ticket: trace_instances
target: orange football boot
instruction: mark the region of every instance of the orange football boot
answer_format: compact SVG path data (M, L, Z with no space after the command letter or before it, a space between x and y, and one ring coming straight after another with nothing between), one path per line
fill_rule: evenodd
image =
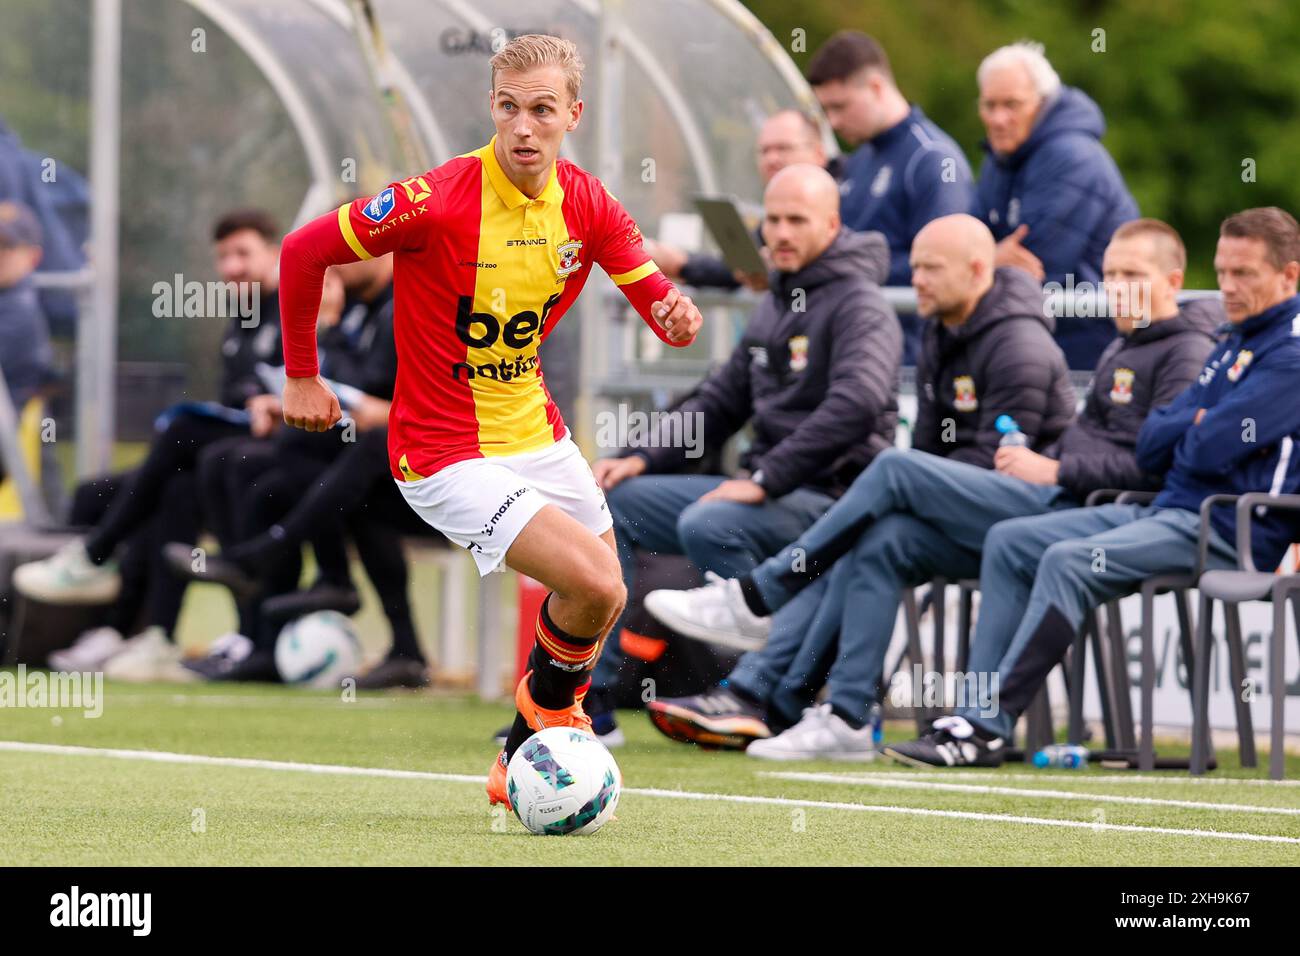
M575 704L559 710L544 709L533 701L528 685L532 672L528 670L517 685L515 699L517 709L532 730L539 731L548 727L571 727L593 734L591 719L584 712L582 703L590 686L590 681L585 682L575 693ZM489 774L486 789L491 805L502 804L509 806L507 787L507 762L504 747L495 760Z

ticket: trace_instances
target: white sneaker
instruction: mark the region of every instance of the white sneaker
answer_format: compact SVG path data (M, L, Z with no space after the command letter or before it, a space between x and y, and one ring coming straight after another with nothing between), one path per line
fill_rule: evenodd
M658 620L683 635L721 646L747 651L760 649L766 642L770 629L770 618L754 615L745 602L738 579L725 579L711 571L704 574L710 583L702 587L686 590L654 590L645 595L644 606Z
M598 734L597 737L606 748L611 749L619 748L625 746L626 740L624 733L620 727L616 726L605 734Z
M122 651L107 662L103 669L106 678L119 681L139 683L148 682L190 682L198 679L198 675L183 667L181 663L182 656L180 648L168 639L164 631L156 626L152 626L127 641Z
M111 627L100 627L83 632L70 647L51 652L46 659L51 670L66 672L92 672L100 670L106 661L121 651L126 643L119 631Z
M29 598L51 604L93 604L110 603L118 598L121 585L121 578L112 562L101 565L93 564L87 555L82 541L78 539L68 543L49 558L21 565L14 570L12 577L14 589Z
M870 762L878 756L872 740L872 729L869 723L859 730L853 729L832 711L829 702L805 710L799 723L774 737L753 741L745 751L748 756L777 761L824 759L855 762Z

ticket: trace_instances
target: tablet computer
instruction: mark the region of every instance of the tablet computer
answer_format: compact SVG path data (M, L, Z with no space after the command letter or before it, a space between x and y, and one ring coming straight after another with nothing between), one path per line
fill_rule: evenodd
M752 231L743 218L737 200L730 196L711 196L699 195L694 200L697 209L718 246L724 260L732 269L748 274L766 274L768 270Z

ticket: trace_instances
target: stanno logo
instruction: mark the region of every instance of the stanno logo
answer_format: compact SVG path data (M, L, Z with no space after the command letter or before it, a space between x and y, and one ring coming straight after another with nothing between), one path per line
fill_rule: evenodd
M73 885L69 893L56 893L51 898L50 925L56 927L130 927L134 936L149 936L151 929L151 893L81 893L78 886Z
M506 247L523 246L543 246L548 244L548 240L545 236L540 238L518 239L506 240Z

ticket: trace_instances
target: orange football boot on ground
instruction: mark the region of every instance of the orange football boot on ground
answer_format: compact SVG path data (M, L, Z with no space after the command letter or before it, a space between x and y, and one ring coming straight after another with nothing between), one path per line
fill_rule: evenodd
M574 705L558 710L552 710L541 707L534 702L528 687L531 671L525 673L516 688L515 700L517 709L532 730L539 731L548 727L571 727L593 734L591 720L584 712L582 704L590 685L588 680L575 693ZM503 747L495 760L489 774L486 790L491 805L502 804L509 806L507 790L507 763Z

